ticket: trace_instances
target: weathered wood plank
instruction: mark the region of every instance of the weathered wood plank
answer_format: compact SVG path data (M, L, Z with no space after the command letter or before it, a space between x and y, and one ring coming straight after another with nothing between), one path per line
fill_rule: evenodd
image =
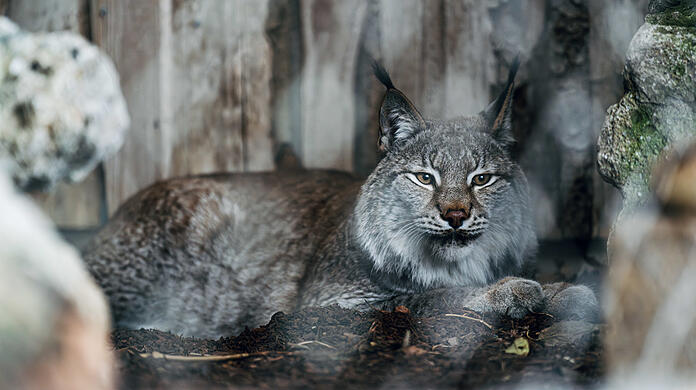
M181 175L219 171L268 170L273 169L271 127L271 104L270 100L271 56L264 29L267 12L267 2L240 0L221 2L213 0L161 1L154 2L95 0L92 5L94 21L94 40L114 57L117 68L122 76L122 89L131 109L132 130L120 154L106 165L107 198L110 212L136 191L159 179Z
M73 184L59 183L51 194L36 193L31 196L51 218L58 227L72 229L96 227L105 221L104 197L102 191L103 176L99 174L100 166L80 183Z
M379 19L382 56L383 65L388 69L396 86L410 98L421 111L425 99L422 93L423 87L422 83L423 75L422 39L423 35L422 26L424 2L417 0L380 0ZM428 112L423 114L428 116Z
M301 104L300 99L301 94L300 83L303 55L303 50L300 15L300 0L270 0L269 5L268 15L265 25L266 34L271 45L272 67L271 87L272 123L272 133L277 145L287 145L298 159L302 154Z
M68 184L62 183L49 194L36 194L32 197L59 227L78 228L96 226L101 222L100 213L102 208L101 177L93 173L80 183ZM87 0L10 0L0 2L0 12L4 8L8 16L22 28L29 31L61 31L66 30L81 34L89 38L89 20Z
M422 23L422 51L421 55L422 67L422 92L421 105L424 115L436 118L442 118L445 114L445 87L444 82L446 75L446 51L445 28L444 22L445 16L444 0L423 2Z
M226 2L226 7L230 7L234 17L236 28L233 32L237 38L237 47L232 49L241 60L241 80L242 103L244 155L244 171L264 171L273 169L273 142L271 138L271 118L272 114L270 82L272 73L270 45L265 35L265 23L268 12L268 0L237 0L237 2Z
M331 0L301 0L301 14L305 54L301 85L303 142L302 147L302 159L305 166L313 168L334 168L350 171L353 167L355 111L353 97L353 83L359 39L368 3Z
M145 186L162 177L165 152L170 145L165 145L168 130L161 127L161 90L163 83L161 69L161 37L162 25L161 14L163 1L115 0L91 0L93 41L112 57L121 77L121 86L128 105L131 118L131 128L119 153L111 159L105 162L105 176L106 194L109 213L113 213L118 206L128 197Z
M496 80L495 68L496 63L490 38L493 28L488 10L489 6L487 2L469 0L463 1L446 0L444 4L445 43L446 63L444 86L446 92L444 116L449 117L474 114L486 106L490 99L490 89Z
M172 154L167 156L172 166L167 175L175 175L223 170L240 171L244 169L243 110L243 90L242 86L243 70L242 56L239 50L239 22L234 7L239 5L236 1L223 3L205 0L176 2L172 12L173 18L171 43L171 52L166 55L165 61L172 61L171 74L166 77L172 81L171 95L170 100L173 115L172 128Z
M87 9L87 0L5 0L5 11L7 16L14 21L24 29L30 31L61 31L66 30L82 34L88 36L89 29ZM0 7L4 6L0 3Z
M265 22L268 8L266 1L235 0L222 3L214 0L174 2L172 32L172 51L167 57L173 61L170 79L176 87L171 89L171 102L168 106L173 107L171 169L167 176L219 171L250 171L269 170L273 168L271 129L271 100L270 85L271 71L270 48L265 38Z

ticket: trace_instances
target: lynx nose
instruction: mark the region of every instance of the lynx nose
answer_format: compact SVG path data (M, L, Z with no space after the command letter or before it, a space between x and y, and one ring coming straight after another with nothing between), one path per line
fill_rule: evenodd
M462 226L463 222L469 218L470 214L469 210L465 209L456 209L458 210L447 209L443 215L442 213L442 218L447 221L452 228L456 229Z

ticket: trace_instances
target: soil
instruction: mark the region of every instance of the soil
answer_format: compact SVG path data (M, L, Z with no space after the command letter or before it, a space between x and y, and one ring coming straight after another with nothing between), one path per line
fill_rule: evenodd
M505 318L496 321L473 312L445 313L433 317L419 318L412 316L406 308L393 312L374 311L366 313L334 307L308 309L291 314L276 313L267 325L242 332L239 336L212 340L187 338L155 330L115 330L111 335L119 360L122 389L161 389L322 388L446 389L453 388L506 388L526 384L533 388L592 388L600 384L603 374L601 337L604 326L587 324L576 329L573 322L558 323L548 314L532 314L521 320ZM506 352L517 338L530 345L527 356ZM557 329L567 333L559 336Z

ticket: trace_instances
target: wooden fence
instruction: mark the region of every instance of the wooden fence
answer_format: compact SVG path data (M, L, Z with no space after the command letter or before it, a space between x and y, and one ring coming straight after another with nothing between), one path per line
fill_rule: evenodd
M517 83L514 129L520 141L516 151L532 182L540 234L547 238L573 237L583 239L606 234L612 202L618 195L598 178L594 168L594 146L606 109L621 93L622 55L634 31L640 26L647 0L508 0L366 0L0 0L0 10L27 30L71 30L83 34L114 58L133 123L123 149L81 184L61 186L55 194L36 197L59 226L73 228L98 226L131 194L158 179L194 173L218 171L258 171L274 169L274 157L280 145L289 145L306 167L343 169L365 176L376 164L377 109L384 89L370 76L369 55L379 58L391 72L395 82L429 117L449 117L478 112L500 88L512 58L519 52L524 62Z

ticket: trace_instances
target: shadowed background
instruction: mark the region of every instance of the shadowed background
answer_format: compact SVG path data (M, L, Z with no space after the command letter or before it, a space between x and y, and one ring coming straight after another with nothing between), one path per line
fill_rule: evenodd
M28 30L71 30L83 34L114 59L133 121L123 149L82 183L74 185L61 184L56 194L34 196L62 229L91 229L102 224L128 196L160 178L216 171L256 171L274 169L277 152L286 144L307 168L334 168L366 176L377 162L377 112L384 89L371 75L368 52L386 65L397 87L408 95L426 117L449 117L472 114L482 109L501 88L513 57L519 52L523 61L515 94L514 128L518 141L515 152L528 175L536 204L537 230L545 240L571 239L584 249L593 238L605 238L620 200L617 192L601 180L595 169L595 145L607 107L622 95L623 55L647 8L647 0L490 0L366 0L0 0L0 11Z

